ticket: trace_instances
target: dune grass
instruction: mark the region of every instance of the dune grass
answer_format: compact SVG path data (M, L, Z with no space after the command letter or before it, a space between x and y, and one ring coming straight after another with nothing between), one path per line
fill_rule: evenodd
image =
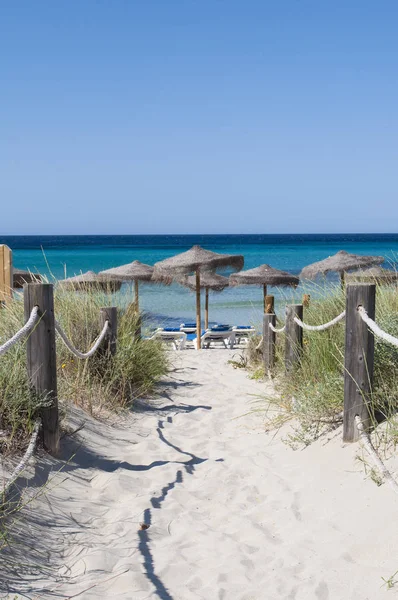
M57 359L58 393L61 407L68 402L76 403L96 416L103 409L113 410L133 406L134 399L150 392L156 382L167 370L166 354L160 342L140 339L136 334L140 319L131 305L118 310L118 329L117 350L114 356L105 358L98 353L86 360L80 360L74 357L57 336ZM47 400L33 396L29 386L26 370L26 342L21 342L0 358L0 454L5 454L25 447L38 413ZM117 297L105 291L96 290L75 292L56 287L54 301L56 318L76 348L84 352L89 349L101 330L99 311L100 307L116 305ZM0 310L0 343L10 338L24 324L23 307L23 298L20 293L13 302Z
M118 333L116 354L111 357L98 353L86 360L75 359L57 335L57 371L59 404L61 415L69 404L73 402L97 417L102 411L117 411L128 408L134 409L134 400L151 392L159 378L167 372L168 367L166 351L159 341L141 339L137 332L141 324L141 316L136 313L134 305L123 305L118 312ZM26 448L40 409L47 404L47 399L35 396L29 386L26 367L26 339L0 357L0 458L12 457ZM78 292L64 290L56 285L54 299L54 306L56 318L75 347L84 352L90 348L102 329L100 318L100 307L116 306L118 298L126 300L106 291L82 289ZM46 493L47 484L25 499L11 500L0 489L0 552L17 544L12 532L23 515L22 508L41 494ZM13 302L0 309L0 344L9 339L24 323L23 294L18 294ZM20 495L13 492L13 498Z
M258 408L266 411L269 427L276 427L289 420L292 420L292 430L286 441L295 447L308 445L320 436L341 424L342 418L344 387L344 349L345 327L343 321L327 330L320 332L304 332L304 346L300 366L291 375L286 375L284 368L284 334L277 334L276 363L274 374L277 397L264 399L257 404ZM398 444L398 422L395 417L398 406L398 349L375 338L375 365L370 406L371 416L375 426L382 420L386 422L383 435L391 443ZM330 321L345 309L345 296L339 285L329 285L323 295L319 295L304 311L304 321L310 324L320 324ZM376 286L376 321L385 330L398 337L398 291L396 286ZM248 355L252 369L257 376L262 371L261 354L254 349L259 340L254 339L249 347Z

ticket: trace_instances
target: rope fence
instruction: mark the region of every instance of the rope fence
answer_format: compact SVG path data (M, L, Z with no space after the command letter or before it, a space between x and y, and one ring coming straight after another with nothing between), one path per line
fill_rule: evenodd
M29 333L33 328L37 322L39 318L39 310L38 306L34 306L32 310L29 318L25 325L7 341L2 345L0 347L0 356L4 354L9 350Z
M398 338L395 337L381 329L375 322L374 320L370 318L363 306L358 306L358 312L361 318L367 325L376 336L382 339L386 342L398 347Z
M104 325L102 330L99 336L90 349L85 354L76 349L63 330L59 323L55 320L55 329L64 343L66 347L70 350L70 352L80 359L86 359L94 355L95 353L101 345L110 327L110 323L108 319Z
M310 325L305 323L297 317L294 318L295 323L305 330L312 331L323 331L333 326L345 318L345 310L342 313L329 322L319 325Z
M11 487L15 482L23 471L26 469L27 465L36 449L38 440L38 436L41 424L41 420L39 417L35 422L31 438L28 446L23 457L10 476L7 481L2 491L3 497L5 500Z
M398 338L385 331L375 322L376 290L375 284L361 283L346 284L346 309L329 322L316 325L307 324L303 316L303 304L290 304L286 306L286 318L283 327L276 328L276 314L265 314L263 322L263 335L257 348L263 348L263 360L265 373L271 373L275 364L276 348L276 334L284 332L284 365L287 376L291 376L301 367L304 353L303 332L324 331L345 320L344 365L342 372L344 383L343 442L354 442L363 437L362 433L372 426L371 412L374 365L374 338L376 337L398 348ZM362 429L358 424L361 419Z
M100 333L87 352L83 352L77 349L69 339L59 323L54 319L54 306L53 285L45 283L29 283L24 285L24 305L25 323L21 329L8 340L0 346L0 356L4 354L19 341L27 335L26 352L27 374L32 393L39 398L46 398L46 405L40 409L41 427L41 436L45 450L52 454L58 454L60 436L57 388L57 371L56 338L57 333L71 353L78 358L83 360L92 356L102 348L107 358L115 354L117 341L117 307L111 307L99 308ZM33 435L25 456L18 469L22 467L34 451L40 426L36 424ZM15 479L21 471L17 470L11 476L10 481Z
M384 464L378 455L372 443L371 439L369 435L366 431L363 423L359 415L355 415L355 422L362 442L373 462L384 478L389 484L392 488L395 493L398 494L398 485L390 472Z
M346 314L344 310L342 313L329 322L319 325L311 325L307 324L297 317L294 317L294 321L297 325L306 330L311 331L321 331L326 330L339 322L345 318ZM272 323L269 323L269 328L275 333L283 333L286 329L286 324L280 328L273 327ZM398 345L398 339L397 342Z
M256 350L261 350L263 346L263 339L264 339L262 335L260 339L260 340L256 347Z
M269 324L269 328L270 328L272 332L277 333L281 333L285 331L286 327L286 325L280 328L275 328L270 322Z

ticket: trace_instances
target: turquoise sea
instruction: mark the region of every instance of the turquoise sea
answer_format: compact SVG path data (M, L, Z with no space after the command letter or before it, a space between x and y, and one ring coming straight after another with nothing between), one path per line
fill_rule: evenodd
M305 265L322 259L342 249L355 253L384 255L388 266L398 264L398 234L306 234L266 235L202 235L82 236L0 236L0 243L5 243L13 249L14 267L35 271L59 278L90 270L97 271L137 260L151 265L158 261L188 249L196 243L215 252L244 254L246 269L267 263L274 267L298 274ZM148 313L155 323L177 323L194 320L195 298L193 293L175 284L169 287L140 284L140 307ZM211 293L210 304L210 321L233 324L260 323L262 307L262 290L257 287L229 288L220 293ZM287 298L292 301L301 298L304 289L300 286L295 292L269 289L277 297L277 308L281 309ZM119 293L121 302L130 296L131 288L127 283Z

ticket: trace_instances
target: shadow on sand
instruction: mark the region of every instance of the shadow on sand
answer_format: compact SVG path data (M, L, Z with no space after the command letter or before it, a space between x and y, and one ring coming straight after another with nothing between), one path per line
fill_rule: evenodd
M184 476L194 474L196 467L209 460L179 448L164 436L164 419L159 419L156 430L160 441L180 454L182 460L157 460L145 465L136 465L126 461L107 458L73 437L65 437L61 442L60 456L56 458L43 454L36 463L33 476L29 478L21 477L16 481L11 493L10 509L7 514L0 515L0 592L4 598L15 593L26 598L60 598L67 599L70 595L58 591L59 587L72 586L75 582L67 568L60 574L59 567L64 561L65 549L73 545L75 536L90 528L90 535L98 536L98 545L102 544L101 534L96 532L94 518L87 517L86 522L77 521L70 513L62 513L51 506L49 494L53 485L53 476L56 476L56 487L68 479L68 474L77 471L83 486L91 480L93 468L110 474L120 469L141 472L171 464L179 465L174 479L160 490L159 495L153 495L149 500L151 506L145 509L143 517L146 525L150 526L152 521L152 510L160 510L173 488L184 483ZM157 574L150 546L150 537L146 528L138 531L139 540L138 549L142 557L145 574L156 590L156 595L162 600L173 600L171 595ZM202 405L176 404L171 400L170 404L161 407L152 402L137 402L134 408L138 413L167 414L188 414L197 410L211 410L210 406ZM106 448L107 440L114 442L112 429L89 419L85 424L85 429L101 438L101 445ZM168 398L168 389L194 386L189 382L162 382L161 396ZM128 437L117 441L123 444L130 441ZM40 511L33 504L40 498ZM166 421L173 424L173 416L167 416Z
M197 466L205 462L210 459L199 457L178 447L165 437L163 432L164 426L164 421L160 420L158 423L157 433L161 442L174 449L181 454L190 457L190 459L181 463L182 468L178 469L174 479L169 483L163 487L159 496L151 496L150 501L152 508L146 508L144 512L144 523L149 527L152 522L152 509L161 509L162 504L166 500L168 495L176 486L184 484L184 472L188 475L193 475ZM139 530L140 543L139 548L144 560L144 567L148 578L154 586L158 597L162 600L174 600L157 574L155 570L154 560L150 548L150 539L148 529ZM167 417L167 423L173 423L172 417ZM224 459L217 459L216 462L220 462Z

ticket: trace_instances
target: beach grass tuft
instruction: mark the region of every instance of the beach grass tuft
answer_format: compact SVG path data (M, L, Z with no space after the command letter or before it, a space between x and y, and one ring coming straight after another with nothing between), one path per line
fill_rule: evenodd
M322 435L341 425L344 397L344 354L345 332L344 321L327 330L319 332L304 332L303 352L299 368L287 376L284 366L284 335L278 334L276 346L276 365L273 373L277 397L264 399L262 404L267 413L268 426L278 426L288 420L292 421L292 430L285 440L294 447L302 447L311 443ZM396 417L398 405L398 349L375 338L375 364L370 406L371 417L375 428L380 421L385 422L381 438L387 444L398 444L398 421ZM304 311L304 319L306 323L317 325L330 321L345 309L345 294L339 285L330 284L323 293L318 295ZM398 295L396 286L385 286L376 284L376 320L379 325L394 336L398 336ZM255 349L258 339L252 339L248 349L248 355L252 369L257 373L261 370L261 354Z
M77 404L95 416L105 409L113 411L133 406L135 399L149 393L162 375L166 373L168 368L166 354L161 344L154 340L144 340L136 334L141 324L142 316L136 313L133 305L126 305L118 311L118 333L116 354L112 357L105 357L99 353L83 361L72 355L57 336L57 359L58 393L61 407L69 402ZM4 455L24 448L32 431L34 422L46 399L35 397L30 388L26 368L26 341L22 341L0 358L0 452ZM101 331L100 308L115 305L115 296L106 290L96 290L67 291L56 285L54 296L55 316L75 347L84 352L88 350ZM24 324L23 295L18 293L15 300L0 310L0 343L10 338Z

